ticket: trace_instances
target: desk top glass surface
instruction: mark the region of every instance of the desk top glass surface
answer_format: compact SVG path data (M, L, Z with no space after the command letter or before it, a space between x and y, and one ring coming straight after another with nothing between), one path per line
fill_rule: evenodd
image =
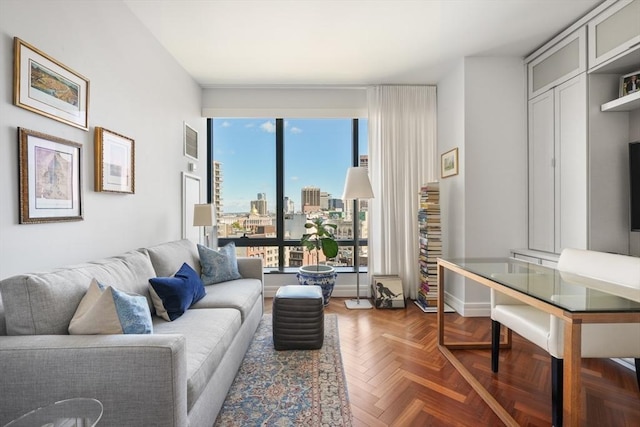
M65 400L59 401L32 411L9 423L4 427L32 427L36 426L49 427L93 427L97 425L101 418L103 413L103 406L101 402L92 398L72 398Z
M462 258L442 260L456 265L469 272L490 280L542 301L571 312L640 312L640 289L633 288L560 271L555 269L525 262L510 258Z

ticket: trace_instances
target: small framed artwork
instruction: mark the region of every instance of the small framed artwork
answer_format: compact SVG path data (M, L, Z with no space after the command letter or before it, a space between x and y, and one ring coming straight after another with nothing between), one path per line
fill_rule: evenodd
M59 121L85 130L89 130L88 121L89 80L51 57L15 36L14 41L14 104L18 106Z
M397 275L374 275L372 278L372 295L374 299L374 306L377 308L405 308L405 299L403 292L402 280Z
M135 143L133 139L127 137L100 127L96 127L94 140L95 144L95 191L100 192L126 193L131 194L135 193Z
M198 132L190 126L185 122L184 125L184 155L193 159L198 160Z
M200 227L193 226L194 211L194 207L196 204L200 204L201 184L200 177L198 176L182 172L182 239L188 239L195 243L200 243Z
M458 174L458 148L455 148L441 155L441 177L444 178L450 177Z
M640 70L625 75L620 78L620 84L619 95L620 97L628 95L640 91Z
M60 138L18 127L19 151L19 220L20 224L72 221L83 220L82 189L82 145L77 143Z

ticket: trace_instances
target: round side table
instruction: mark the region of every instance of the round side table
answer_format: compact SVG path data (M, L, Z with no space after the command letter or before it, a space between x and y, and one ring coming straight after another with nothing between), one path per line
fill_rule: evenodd
M91 427L96 426L103 414L103 406L101 402L95 399L89 398L74 398L56 402L50 405L36 409L25 414L5 425L4 427L32 427L36 426L40 427Z

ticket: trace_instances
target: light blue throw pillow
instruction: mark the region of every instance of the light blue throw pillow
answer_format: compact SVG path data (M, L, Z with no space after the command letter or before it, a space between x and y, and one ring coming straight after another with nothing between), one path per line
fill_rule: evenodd
M199 254L201 266L201 278L205 286L214 284L226 281L238 279L242 278L238 270L235 244L231 242L217 251L199 244L197 246Z
M153 328L149 306L145 297L140 295L130 294L120 291L110 286L106 287L93 279L85 295L81 301L70 323L68 330L70 334L149 334L153 333Z

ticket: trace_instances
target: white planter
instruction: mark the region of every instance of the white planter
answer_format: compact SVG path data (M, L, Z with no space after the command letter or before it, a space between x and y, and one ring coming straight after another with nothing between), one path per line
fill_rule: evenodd
M308 265L300 267L297 276L298 280L301 285L316 285L321 287L323 295L323 302L325 306L328 305L331 295L335 285L337 274L332 266L326 265Z

